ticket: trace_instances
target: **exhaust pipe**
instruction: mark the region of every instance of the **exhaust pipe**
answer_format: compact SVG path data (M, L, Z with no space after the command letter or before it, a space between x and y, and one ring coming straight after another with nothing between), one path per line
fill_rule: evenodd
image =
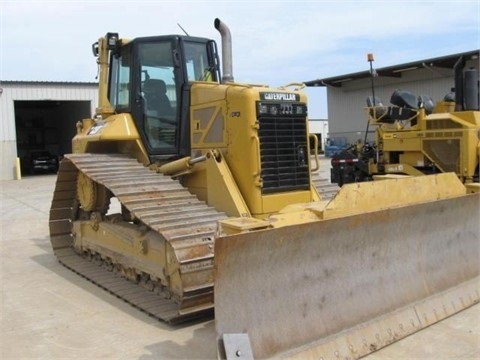
M229 82L233 82L234 80L233 76L232 55L232 44L230 30L220 19L216 18L214 22L215 28L220 32L222 39L222 73L223 73L221 81L222 83Z
M465 66L465 60L462 55L457 61L454 66L454 70L455 92L455 111L464 111L464 89L463 70Z
M465 70L464 75L464 83L465 110L480 110L480 104L479 81L479 73L477 69L473 68Z

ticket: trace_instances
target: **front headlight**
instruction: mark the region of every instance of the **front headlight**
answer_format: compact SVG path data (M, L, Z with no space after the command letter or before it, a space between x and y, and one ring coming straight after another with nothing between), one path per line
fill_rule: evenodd
M258 113L261 115L267 114L268 112L268 105L260 103L259 102L258 109Z
M278 110L277 106L273 105L270 108L270 114L274 116L276 116L278 114Z

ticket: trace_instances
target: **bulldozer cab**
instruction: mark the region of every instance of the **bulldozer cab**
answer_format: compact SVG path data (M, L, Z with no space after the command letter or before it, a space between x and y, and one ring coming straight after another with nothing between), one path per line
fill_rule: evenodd
M177 158L189 154L190 148L190 135L188 118L189 100L189 83L193 81L218 81L220 76L218 68L218 57L215 42L207 39L182 36L160 36L156 37L139 38L118 47L111 53L110 64L108 98L116 113L131 113L150 157L151 163L157 160Z

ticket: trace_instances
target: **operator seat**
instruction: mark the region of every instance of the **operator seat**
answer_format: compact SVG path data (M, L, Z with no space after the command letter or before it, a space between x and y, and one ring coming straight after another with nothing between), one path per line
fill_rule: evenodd
M171 104L169 99L166 94L166 85L164 81L159 79L150 79L145 81L143 88L145 94L145 98L147 103L147 111L156 111L157 116L166 115L172 115L173 113Z

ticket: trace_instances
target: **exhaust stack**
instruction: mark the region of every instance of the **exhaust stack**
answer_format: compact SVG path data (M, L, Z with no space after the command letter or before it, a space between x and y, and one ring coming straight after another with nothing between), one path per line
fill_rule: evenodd
M222 76L221 83L230 82L234 81L233 75L232 56L232 43L230 31L229 29L220 19L216 18L214 22L215 28L220 32L222 39Z
M464 111L464 87L463 70L465 66L465 60L462 55L457 61L454 66L454 70L455 92L455 111Z

